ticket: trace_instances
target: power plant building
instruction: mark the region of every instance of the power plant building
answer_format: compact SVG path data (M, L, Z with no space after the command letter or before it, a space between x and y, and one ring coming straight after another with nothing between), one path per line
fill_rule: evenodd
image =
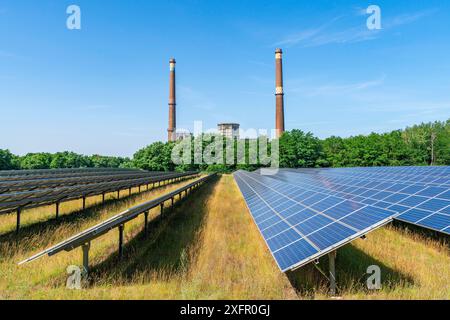
M218 127L218 133L224 136L225 138L232 139L234 138L239 139L239 133L240 125L236 123L220 123L222 124L218 124L217 129Z

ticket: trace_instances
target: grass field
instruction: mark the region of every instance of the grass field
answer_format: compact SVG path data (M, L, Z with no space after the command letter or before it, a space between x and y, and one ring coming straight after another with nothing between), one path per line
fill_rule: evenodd
M313 299L327 299L327 282L318 270L312 265L284 275L279 271L250 216L232 176L223 176L197 190L188 198L177 205L164 220L156 219L157 213L153 211L149 237L143 239L141 218L125 224L126 239L125 254L123 261L117 259L117 231L112 231L92 243L90 257L93 268L88 281L83 284L83 290L69 290L65 288L67 266L81 263L81 249L51 257L46 257L27 265L18 267L17 262L106 218L136 204L182 185L189 181L147 192L119 201L111 201L104 207L95 207L82 213L72 213L78 204L67 204L66 213L59 222L46 221L53 213L45 218L45 208L29 212L21 238L16 242L11 232L14 228L14 217L0 217L0 299L7 299ZM338 251L337 268L339 296L344 299L450 299L450 257L448 245L442 241L432 240L401 228L386 227L369 234L368 240L358 240ZM374 264L380 266L382 273L382 289L377 291L365 290L366 268ZM327 273L327 259L322 258L318 267Z

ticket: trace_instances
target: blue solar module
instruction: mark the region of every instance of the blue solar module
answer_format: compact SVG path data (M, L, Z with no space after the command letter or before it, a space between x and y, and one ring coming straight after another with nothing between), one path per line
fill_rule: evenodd
M390 222L395 212L348 199L330 189L322 188L320 186L306 183L298 186L294 184L253 173L238 171L233 175L244 197L251 214L279 267L283 272L300 267L362 236L372 230Z
M301 186L308 184L335 195L351 200L396 212L395 219L413 224L447 234L449 234L450 226L450 167L377 167L373 168L312 169L284 169L272 177L278 180Z

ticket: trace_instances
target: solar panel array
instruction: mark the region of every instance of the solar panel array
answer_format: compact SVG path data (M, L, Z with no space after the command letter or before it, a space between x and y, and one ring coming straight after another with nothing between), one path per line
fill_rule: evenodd
M163 175L165 173L157 172L150 172L138 170L133 171L106 172L100 172L97 174L81 175L79 176L61 177L61 175L46 176L45 178L32 176L34 178L28 177L26 180L20 177L4 179L0 175L0 194L8 192L25 190L29 191L37 189L41 189L54 188L64 186L84 185L105 182L136 179Z
M118 171L110 171L106 174L102 176L96 176L66 177L62 178L60 172L56 175L50 177L47 173L40 175L41 179L10 181L3 181L0 175L0 214L12 212L18 209L31 208L59 202L65 201L122 190L171 179L175 179L196 174L195 172L179 173L153 173L137 170L132 171L128 170L120 170Z
M396 219L446 234L450 234L450 167L376 167L374 168L317 169L282 170L274 178L296 184L300 181L310 183L318 181L336 193L351 200L394 211Z
M34 175L39 176L58 175L75 174L79 175L92 173L107 172L125 172L123 173L136 171L136 169L120 168L67 168L63 169L44 169L22 170L0 170L0 177L16 176L15 177L23 176L21 177Z
M395 168L302 169L283 169L273 176L263 176L259 174L240 171L235 173L235 179L245 199L251 214L273 256L281 270L285 271L298 268L348 243L389 222L394 218L428 227L449 234L449 219L450 167Z
M178 195L181 197L184 191L187 196L187 192L212 179L217 174L211 174L209 175L198 179L184 186L166 194L156 199L146 202L140 204L114 216L74 236L23 261L18 264L20 265L32 261L44 255L52 256L62 251L70 251L97 238L113 229L118 227L146 212L162 204Z

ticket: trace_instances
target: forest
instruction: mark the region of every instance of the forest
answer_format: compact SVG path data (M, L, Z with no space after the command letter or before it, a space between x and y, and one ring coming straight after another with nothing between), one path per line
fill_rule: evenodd
M280 167L293 168L337 167L406 166L450 165L450 120L424 123L401 130L397 130L386 133L372 133L368 135L360 135L343 138L335 136L324 139L320 139L311 133L296 129L284 133L279 142L279 159ZM132 159L119 157L112 157L96 155L86 156L67 151L53 154L47 153L32 153L21 156L14 155L8 150L0 150L0 170L23 169L71 168L107 167L114 168L120 167L135 168L153 171L176 171L194 170L224 172L231 172L237 169L253 170L265 165L259 164L250 164L246 153L246 164L236 164L230 165L222 164L208 165L203 163L197 164L177 165L173 163L171 159L174 143L155 142L136 152ZM194 145L195 140L203 137L197 137L190 142ZM205 147L205 141L201 142Z

